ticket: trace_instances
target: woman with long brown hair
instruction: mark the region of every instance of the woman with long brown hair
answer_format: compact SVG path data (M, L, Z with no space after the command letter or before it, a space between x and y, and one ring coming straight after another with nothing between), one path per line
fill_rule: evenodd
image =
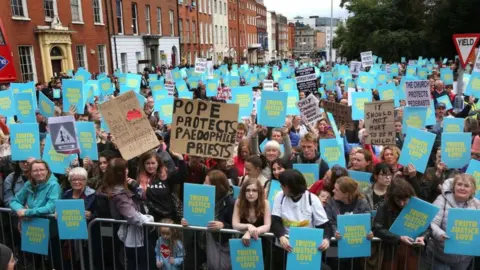
M351 166L349 169L357 171L373 173L373 159L372 154L371 152L364 149L358 149L355 154L350 156L351 160Z

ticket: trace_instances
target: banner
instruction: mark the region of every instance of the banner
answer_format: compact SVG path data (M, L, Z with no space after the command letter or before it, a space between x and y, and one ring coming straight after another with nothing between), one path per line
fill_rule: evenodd
M190 226L199 226L206 227L209 222L215 220L214 212L215 208L215 186L207 185L192 184L184 183L184 217L187 221Z
M262 243L262 239L255 240L252 238L248 247L244 246L242 239L230 239L229 242L231 263L232 265L232 270L263 270L264 268L263 256Z
M309 95L309 96L297 102L297 106L299 109L303 122L307 125L314 124L318 122L322 117L319 106L319 100L313 95Z
M59 200L55 201L55 209L57 216L57 220L59 236L61 240L72 239L88 239L87 222L86 224L85 212L84 199L77 200L73 199L74 200Z
M371 241L367 239L367 235L371 232L371 214L354 214L350 215L346 214L344 215L337 215L338 225L338 230L342 238L338 242L338 257L341 258L370 257L371 253Z
M394 101L376 101L371 103L365 103L365 127L369 135L366 139L366 144L381 145L396 145L396 135L394 121Z
M409 166L407 165L412 164L416 167L417 172L424 173L427 165L436 135L432 133L424 131L414 128L408 128L407 136L406 136L403 147L401 151L400 158L398 163L404 166Z
M238 123L239 107L237 104L230 104L211 102L200 100L174 99L173 118L171 132L171 146L172 151L183 154L212 158L229 159L235 155L234 151L234 147L236 140L236 132Z
M430 82L427 80L417 81L405 81L407 106L416 107L429 107L431 102L430 93Z
M297 87L298 91L308 91L313 92L317 90L318 89L317 82L317 77L315 73L315 69L312 67L306 67L308 68L298 69L295 72L295 78L297 82Z
M132 90L109 101L99 105L99 110L108 127L115 139L118 148L122 156L125 160L129 160L150 150L157 147L159 143L155 134L142 108L141 108L137 98Z
M321 103L321 107L327 112L331 112L334 117L338 125L345 125L347 130L354 130L354 123L352 119L352 107L335 102L328 101L324 99Z

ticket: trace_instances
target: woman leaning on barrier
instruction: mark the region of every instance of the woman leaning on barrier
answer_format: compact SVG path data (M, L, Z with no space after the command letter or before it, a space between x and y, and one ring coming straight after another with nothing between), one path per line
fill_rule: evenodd
M427 255L423 261L423 269L447 269L464 270L468 268L473 258L472 256L457 255L444 253L445 240L455 236L446 234L446 230L448 219L448 213L451 208L476 209L480 209L480 201L475 198L476 186L475 180L472 176L465 174L459 174L454 177L446 180L442 187L442 194L438 196L434 203L440 209L432 222L430 226L432 232L432 236L427 246Z
M233 229L245 232L242 239L245 246L249 246L251 238L255 240L259 240L259 235L264 233L269 232L271 224L271 217L269 204L265 197L264 189L261 183L257 180L253 179L249 179L242 185L239 196L235 203L233 217L232 221ZM262 243L265 269L270 269L270 262L271 240L265 237L260 240Z
M308 191L306 181L302 174L297 170L293 170L289 169L280 174L279 181L283 190L276 195L272 212L272 221L271 230L278 239L276 245L273 250L273 256L278 259L274 260L274 265L273 269L285 269L286 263L286 255L285 251L291 252L292 248L287 237L291 226L299 227L318 228L324 229L323 241L318 248L322 252L327 250L330 245L330 240L333 235L332 229L324 209L318 197ZM322 269L330 269L326 264L322 263Z

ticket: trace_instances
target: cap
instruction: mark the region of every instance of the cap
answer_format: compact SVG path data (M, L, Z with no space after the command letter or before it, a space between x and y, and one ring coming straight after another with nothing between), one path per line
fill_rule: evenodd
M441 108L446 109L446 104L442 102L438 102L435 107L435 109L440 109Z

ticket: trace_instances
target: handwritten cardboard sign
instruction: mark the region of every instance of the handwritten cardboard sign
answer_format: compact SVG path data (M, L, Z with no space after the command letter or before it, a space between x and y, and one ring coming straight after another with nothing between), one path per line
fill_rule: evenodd
M229 104L197 100L181 99L177 98L174 101L171 142L171 149L175 152L196 156L225 159L233 158L236 133L238 122L239 104Z
M338 125L345 125L347 130L354 130L354 124L352 118L352 108L349 106L341 104L334 102L324 100L321 104L322 104L321 107L323 107L325 111L332 113Z
M155 134L144 112L139 103L138 99L133 91L129 91L109 101L99 105L100 112L114 138L118 148L122 156L125 160L129 160L146 152L158 146L159 143Z
M297 107L298 107L301 114L301 116L303 120L307 125L312 124L314 124L323 117L320 111L319 104L319 100L313 95L309 95L308 97L304 99L297 102Z
M382 145L395 145L395 137L394 114L394 101L375 101L377 102L365 103L365 126L368 132L369 136L367 136L366 141L367 144Z

